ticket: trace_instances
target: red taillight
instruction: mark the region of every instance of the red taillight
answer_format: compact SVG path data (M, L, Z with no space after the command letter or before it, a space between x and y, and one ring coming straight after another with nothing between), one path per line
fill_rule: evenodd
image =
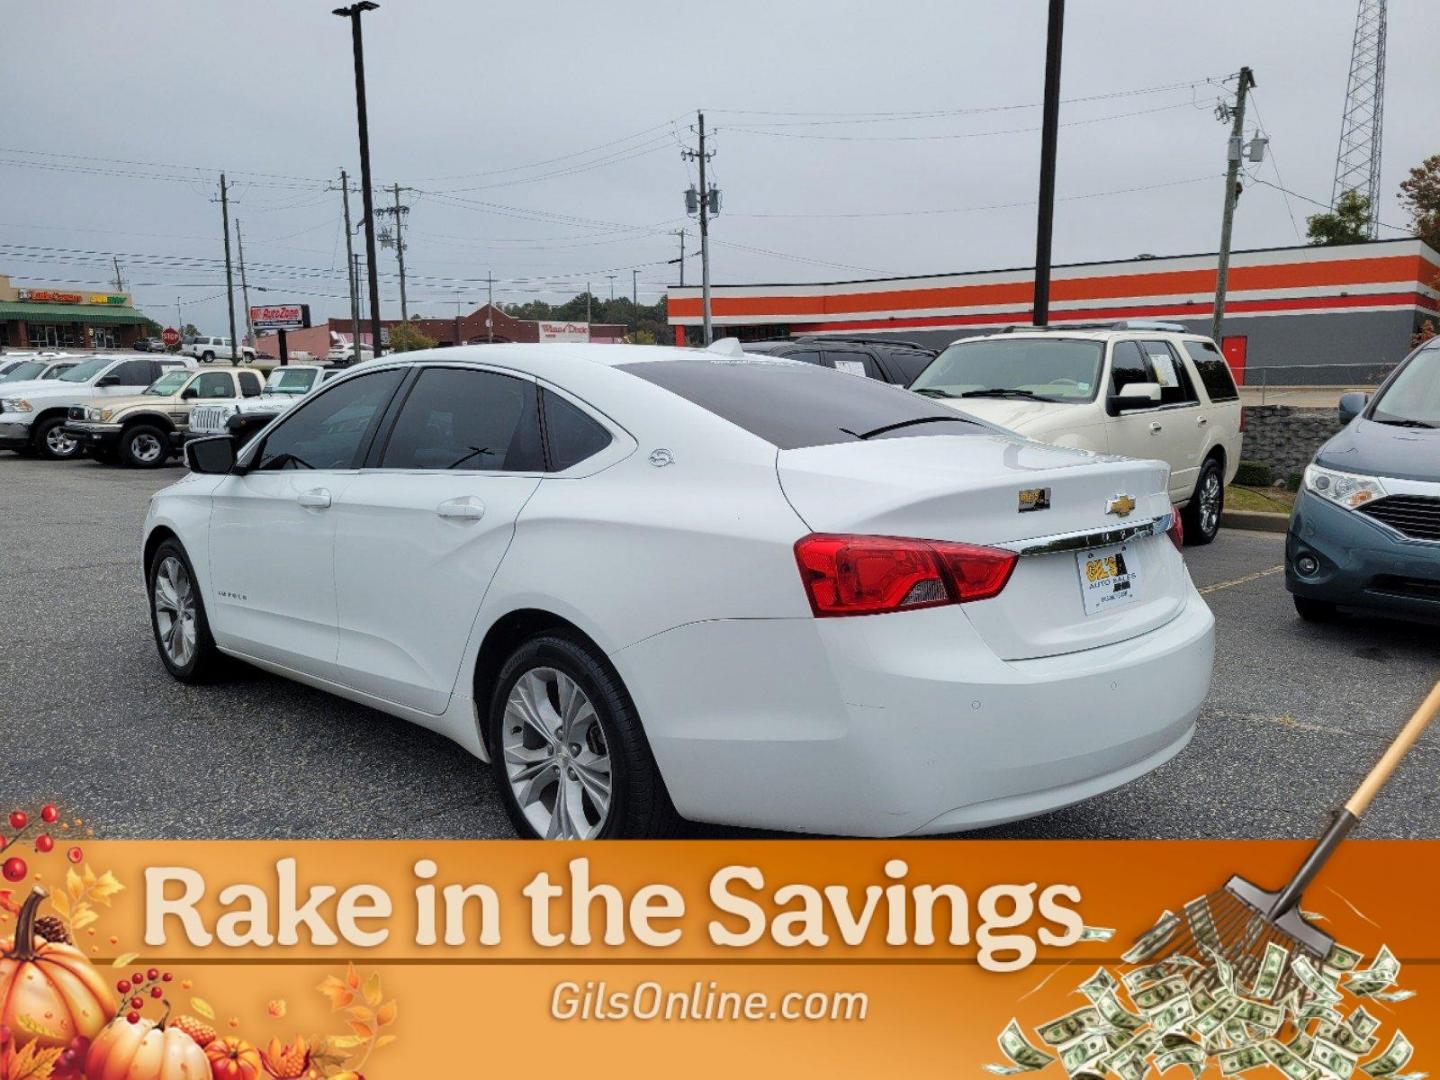
M815 616L874 614L980 600L998 595L1008 581L1017 560L1015 552L968 544L886 537L812 534L795 543L796 559Z
M1179 510L1172 508L1172 521L1167 533L1177 549L1183 549L1184 543L1184 536L1183 521Z

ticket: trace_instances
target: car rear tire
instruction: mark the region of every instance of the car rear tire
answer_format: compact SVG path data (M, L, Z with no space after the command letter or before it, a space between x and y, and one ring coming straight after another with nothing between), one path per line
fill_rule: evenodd
M173 677L184 683L201 683L211 680L224 670L225 659L216 646L210 631L204 605L191 564L182 546L177 540L167 539L158 546L151 560L147 575L152 630L162 662Z
M66 420L62 417L51 417L36 424L33 436L34 449L41 457L51 460L70 460L79 456L82 448L78 440L66 434L62 428Z
M522 837L556 839L663 838L677 834L682 825L666 790L634 706L617 673L592 645L556 631L535 636L518 647L501 669L490 704L488 729L493 773L512 824Z
M1223 471L1218 460L1212 457L1207 459L1202 467L1189 503L1182 512L1185 546L1202 546L1213 542L1218 534L1224 507L1224 490Z
M1292 596L1296 611L1300 618L1308 622L1319 623L1335 622L1339 617L1339 611L1335 604L1304 597L1298 596Z
M169 435L154 425L138 424L123 431L119 444L119 457L127 467L148 469L162 467L169 458Z
M215 358L215 353L206 350L201 357L201 362L208 364L213 362Z

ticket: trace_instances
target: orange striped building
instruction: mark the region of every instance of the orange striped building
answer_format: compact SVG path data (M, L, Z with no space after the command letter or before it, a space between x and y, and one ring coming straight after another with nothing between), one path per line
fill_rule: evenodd
M1411 337L1424 320L1440 314L1440 253L1414 238L1328 247L1309 246L1241 251L1232 254L1224 330L1225 353L1238 377L1254 383L1263 372L1270 382L1333 382L1357 378L1343 369L1395 363L1408 351ZM840 282L712 286L712 316L717 332L746 339L800 335L892 335L938 347L960 337L1030 322L1034 271L1019 269ZM1208 334L1213 303L1217 256L1207 254L1056 266L1052 272L1051 323L1127 319L1163 319ZM669 322L694 342L702 321L699 287L671 287L668 296Z

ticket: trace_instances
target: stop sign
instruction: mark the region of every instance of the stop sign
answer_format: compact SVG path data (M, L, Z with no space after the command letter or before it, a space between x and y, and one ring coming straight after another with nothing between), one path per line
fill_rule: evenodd
M161 337L164 344L168 347L173 347L179 345L181 341L181 335L179 331L172 327L168 327L163 330Z

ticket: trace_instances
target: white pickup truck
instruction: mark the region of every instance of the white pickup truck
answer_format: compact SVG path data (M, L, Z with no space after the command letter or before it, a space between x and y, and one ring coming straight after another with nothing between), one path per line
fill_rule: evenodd
M256 351L253 347L242 344L237 354L228 337L206 336L195 336L185 340L179 351L181 355L188 356L202 363L211 363L218 359L228 363L233 362L245 364L252 363L256 358Z
M259 396L221 403L195 405L191 410L185 440L224 434L240 435L242 442L330 378L340 373L341 369L318 365L285 365L272 370Z

